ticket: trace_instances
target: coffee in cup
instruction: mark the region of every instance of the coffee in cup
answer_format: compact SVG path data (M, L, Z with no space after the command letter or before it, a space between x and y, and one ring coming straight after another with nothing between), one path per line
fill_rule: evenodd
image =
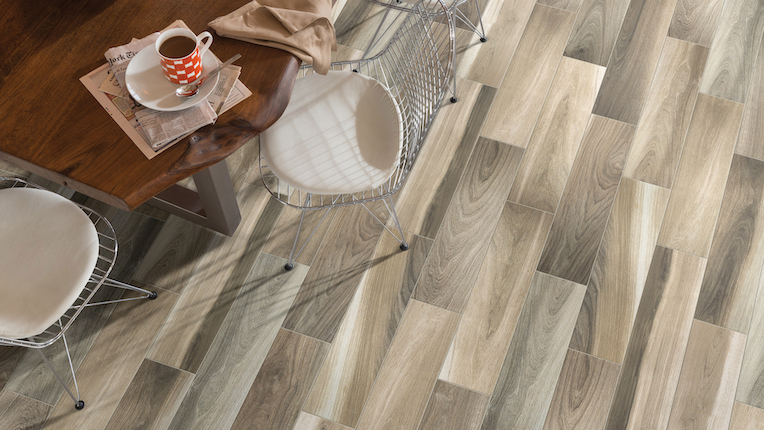
M177 84L187 84L199 78L202 72L203 57L212 42L212 35L206 31L196 35L189 30L182 28L175 28L163 32L156 41L155 48L160 57L160 61L164 74L170 82Z

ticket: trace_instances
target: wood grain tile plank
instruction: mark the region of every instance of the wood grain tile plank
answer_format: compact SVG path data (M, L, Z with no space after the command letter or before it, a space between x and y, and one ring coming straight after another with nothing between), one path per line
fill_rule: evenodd
M488 395L482 394L438 380L436 384L421 423L417 429L422 430L476 430L480 427L489 399Z
M351 428L317 416L304 412L300 412L296 424L295 422L294 430L353 430Z
M582 5L578 13L571 36L567 43L564 54L566 56L602 66L607 66L620 29L630 2L626 0L583 0Z
M764 29L764 4L757 0L727 0L725 4L712 42L707 65L700 87L700 92L706 94L742 103L746 102L746 96L751 80L756 57L761 41L761 36Z
M150 360L144 360L130 384L114 414L109 421L106 430L116 430L128 428L139 428L149 430L166 429L171 419L188 389L193 378L192 374L157 363Z
M558 205L586 128L594 101L605 71L603 67L568 58L563 56L524 156L516 179L509 195L509 200L547 212L554 213Z
M440 379L484 394L491 394L499 376L503 362L534 275L537 264L552 222L553 215L512 203L506 203L459 324L455 337L440 373Z
M708 49L697 45L667 37L657 68L655 78L648 94L641 120L637 128L634 141L624 171L624 176L664 187L671 188L697 98L699 84L708 54Z
M570 347L616 363L622 363L647 276L661 224L670 193L668 189L629 179L623 178L620 185L592 272L583 305L577 320Z
M746 342L746 335L696 320L693 324L669 421L668 428L694 428L723 429L728 427L733 410L734 396Z
M758 159L759 160L764 160L764 147L761 143L764 139L764 121L761 117L761 114L764 110L764 44L759 44L759 47L751 79L750 87L747 94L742 122L736 146L736 153Z
M606 73L592 113L636 125L646 99L677 0L632 0L627 10L611 56L608 63Z
M612 399L614 394L620 369L620 365L569 349L565 359L548 414L543 429L548 430L561 429L600 430L604 428Z
M538 0L537 3L542 4L559 9L565 10L576 14L581 6L582 0Z
M271 429L292 429L297 420L301 406L329 348L328 344L297 333L282 329L278 333L257 377L251 387L230 430Z
M695 315L697 319L743 333L748 333L754 305L754 298L758 290L760 276L764 267L764 162L741 156L735 154L730 170L705 274Z
M168 291L158 290L158 298L152 301L145 300L124 302L117 305L108 322L101 331L85 359L76 371L79 389L86 406L83 410L78 411L74 409L72 400L66 395L62 396L55 406L46 424L46 428L55 429L101 429L106 426L138 370L158 332L177 300L177 294Z
M238 194L242 215L242 221L233 237L217 235L211 241L208 250L199 261L196 268L184 288L177 305L160 331L158 337L148 356L152 360L193 373L197 371L246 278L254 264L281 210L281 206L265 189L245 184Z
M328 214L324 211L307 211L303 220L301 237L295 253L300 250L308 233L318 226L316 231L297 257L294 262L310 266L325 238L338 211L332 210ZM294 242L302 211L286 207L282 212L267 242L263 251L283 258L288 259Z
M621 178L622 171L634 133L635 126L595 115L591 119L564 191L545 247L540 260L537 270L581 284L586 285L606 226Z
M9 379L24 356L29 350L29 349L21 347L16 347L2 346L0 349L0 391L4 388Z
M439 370L458 323L459 315L455 313L415 300L410 300L397 332L357 425L356 430L416 430L424 412L436 381Z
M164 225L135 274L133 279L165 289L179 293L187 285L215 234L210 230L175 216L171 216Z
M477 144L449 208L414 292L415 299L461 313L474 283L502 210L523 154L523 149L482 138Z
M48 415L52 407L44 403L35 400L12 392L7 390L0 390L0 428L11 430L38 430L42 428Z
M668 422L693 319L693 315L705 265L705 259L679 251L661 247L656 247L632 331L606 428L610 429L665 428Z
M500 87L483 129L482 136L498 141L525 148L529 140L541 110L544 100L542 95L547 93L557 69L566 42L575 19L575 14L546 6L537 4L534 8Z
M678 0L676 6L669 29L668 36L686 41L706 47L710 46L719 20L724 2L723 0Z
M730 423L729 430L764 430L764 409L761 409L738 402L734 402L733 412Z
M436 117L416 163L407 181L407 185L399 192L396 207L399 219L405 230L423 236L434 239L441 225L463 172L476 143L487 113L491 106L497 90L468 81L460 80L456 82L459 89L459 103L444 105Z
M202 362L187 393L182 400L168 428L187 430L193 429L230 428L274 341L282 323L308 271L308 267L297 264L291 272L283 270L285 259L261 253L242 286L219 331Z
M282 326L287 329L327 342L332 342L362 278L372 262L371 257L380 240L382 234L390 234L384 231L384 227L368 214L360 204L339 209L327 235L327 240L315 258L314 262L293 303ZM401 252L397 246L392 249Z
M407 240L410 246L409 250L402 254L398 249L396 239L385 232L372 258L373 263L362 280L332 343L332 347L303 406L302 410L351 427L355 426L389 348L431 247L433 240L407 234Z
M584 296L585 286L536 272L521 314L497 383L492 395L488 410L481 427L483 430L536 429L542 428L553 397L555 385L561 371L575 320Z
M506 0L502 1L490 1L482 15L485 28L491 43L480 43L478 35L472 35L467 44L468 48L464 50L461 61L456 68L456 75L471 81L482 83L495 88L499 87L505 74L519 42L535 4L534 0ZM461 89L458 94L461 100Z
M660 234L658 241L659 245L683 251L704 257L708 256L727 177L729 171L742 112L743 105L723 99L700 94L697 100L695 111L690 125Z
M762 409L764 409L764 342L758 341L764 338L764 304L764 277L759 282L759 289L755 301L754 309L750 327L748 334L748 339L739 378L735 399L740 402Z

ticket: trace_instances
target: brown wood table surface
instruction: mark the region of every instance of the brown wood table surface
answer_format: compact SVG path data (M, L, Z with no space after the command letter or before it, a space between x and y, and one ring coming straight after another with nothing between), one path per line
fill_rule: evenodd
M3 54L0 59L0 157L31 172L124 210L131 210L182 180L216 165L278 119L287 106L300 62L296 57L284 51L217 36L208 26L208 22L245 4L247 0L157 0L149 2L122 0L79 0L33 1L0 0L2 7L0 42ZM235 63L243 68L239 79L252 91L253 95L221 116L215 124L202 129L150 160L145 157L79 81L81 77L105 63L104 53L108 48L128 43L133 37L140 38L162 29L177 19L183 20L195 34L208 29L215 35L211 50L220 58L227 58L239 52L243 57ZM204 214L197 195L182 192L179 204Z

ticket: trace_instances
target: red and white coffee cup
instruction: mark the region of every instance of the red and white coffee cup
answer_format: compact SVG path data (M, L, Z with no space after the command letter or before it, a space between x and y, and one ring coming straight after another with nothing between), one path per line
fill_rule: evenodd
M212 36L207 30L196 36L192 31L182 28L175 28L163 32L156 41L155 46L164 74L170 82L177 84L188 84L201 76L203 67L203 57L212 42Z

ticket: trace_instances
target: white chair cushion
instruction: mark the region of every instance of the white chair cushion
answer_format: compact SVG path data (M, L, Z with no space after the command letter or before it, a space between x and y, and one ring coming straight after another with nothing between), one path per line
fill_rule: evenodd
M378 188L393 174L400 154L403 137L400 112L387 89L374 79L352 72L331 71L326 75L311 75L296 81L290 102L283 115L275 124L260 135L261 154L275 175L292 186L312 193L333 194L353 193Z
M39 334L60 318L73 303L86 285L97 261L98 253L98 239L96 230L86 214L76 205L63 197L49 191L27 188L10 188L0 190L0 337L22 339Z

